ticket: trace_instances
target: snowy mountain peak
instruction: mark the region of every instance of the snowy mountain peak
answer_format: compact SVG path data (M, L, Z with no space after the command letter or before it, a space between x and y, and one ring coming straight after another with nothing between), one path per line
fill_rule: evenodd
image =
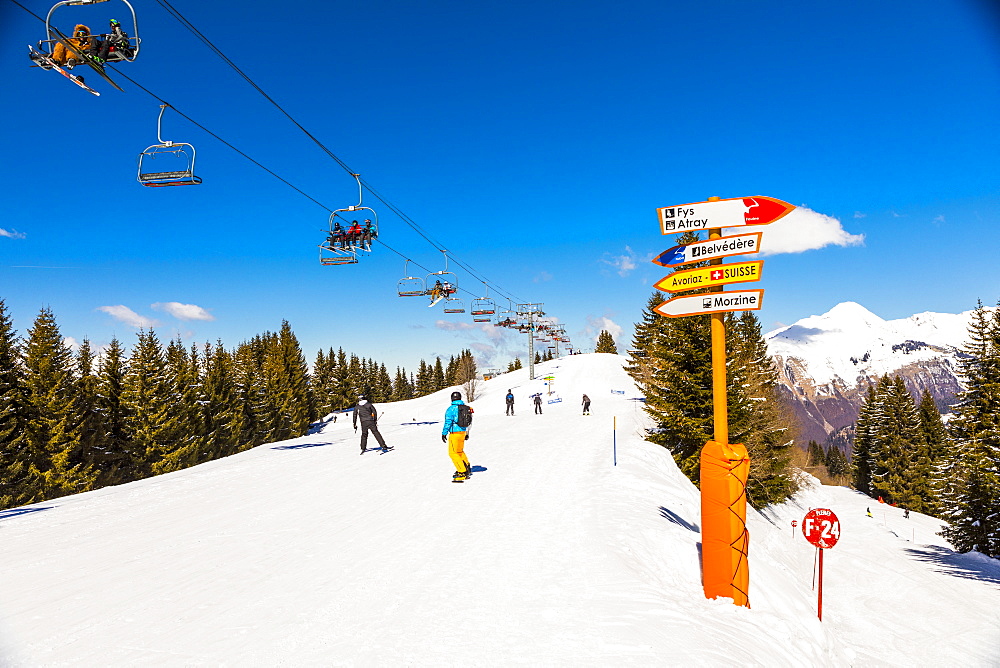
M770 352L777 364L782 384L800 404L800 415L809 437L822 441L825 435L852 423L868 384L885 374L901 376L916 397L926 388L943 409L947 406L961 388L957 374L958 360L965 340L971 312L956 314L926 312L895 320L885 320L856 302L844 302L821 315L810 316L766 335Z

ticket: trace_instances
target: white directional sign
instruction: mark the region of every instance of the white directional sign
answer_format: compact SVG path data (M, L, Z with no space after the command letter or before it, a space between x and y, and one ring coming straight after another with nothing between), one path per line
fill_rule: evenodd
M762 232L723 237L675 246L665 251L651 261L656 264L667 267L675 267L697 262L738 255L755 253L759 251Z
M657 208L662 235L690 231L769 224L781 218L796 207L783 201L768 197L755 196L727 199Z
M657 313L666 317L677 317L734 311L741 311L760 310L764 289L757 289L698 294L676 297L668 300L653 308Z

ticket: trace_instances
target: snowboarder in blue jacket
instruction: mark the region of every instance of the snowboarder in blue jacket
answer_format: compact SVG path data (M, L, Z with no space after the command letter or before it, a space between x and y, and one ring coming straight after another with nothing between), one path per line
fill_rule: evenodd
M461 393L455 390L451 395L451 404L446 411L444 418L444 423L442 431L442 441L448 444L449 455L456 469L453 479L454 482L463 482L471 476L471 467L468 459L464 452L464 445L468 437L467 427L462 427L459 423L459 406L464 404Z

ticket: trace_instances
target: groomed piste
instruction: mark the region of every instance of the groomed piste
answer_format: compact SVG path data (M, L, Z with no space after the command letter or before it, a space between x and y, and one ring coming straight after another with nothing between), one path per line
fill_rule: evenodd
M880 505L846 488L808 486L792 503L750 515L750 609L704 599L699 579L699 492L677 469L667 451L642 439L648 423L637 390L616 355L590 353L541 364L533 382L523 369L480 383L468 452L475 474L465 485L451 485L452 466L438 434L451 389L407 402L382 404L381 430L394 453L360 457L351 421L339 419L316 433L154 478L0 513L0 664L7 666L76 665L584 666L763 665L771 666L920 665L996 665L1000 660L1000 564L977 554L956 555L937 534L938 520ZM826 554L823 622L818 622L812 580L814 550L791 525L813 507L833 508L842 522L842 540ZM555 377L540 416L533 413L529 395L546 391L545 375ZM507 388L516 396L514 417L504 416ZM591 416L580 415L584 392L592 399Z

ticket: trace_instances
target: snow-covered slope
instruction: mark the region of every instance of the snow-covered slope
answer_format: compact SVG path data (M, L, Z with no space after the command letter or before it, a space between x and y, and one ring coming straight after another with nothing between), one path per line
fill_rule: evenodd
M0 664L5 666L224 665L350 666L989 665L1000 661L1000 569L994 560L952 553L936 535L937 521L881 507L865 517L866 498L841 488L810 488L796 501L751 517L751 610L703 598L700 584L698 491L680 474L666 451L642 439L647 420L619 356L594 353L542 364L538 374L556 377L542 416L532 414L527 395L545 388L523 370L483 383L467 450L477 472L467 484L451 484L451 465L439 435L448 392L383 407L382 430L395 452L360 456L355 432L342 418L320 433L276 443L173 474L0 513ZM827 554L823 623L817 621L811 581L814 551L789 525L811 506L830 506L843 521L842 541ZM503 397L510 387L517 398L515 417L504 416ZM593 399L592 416L580 416L581 394Z
M928 389L941 408L945 408L961 388L957 373L960 349L966 340L971 311L958 314L922 313L903 319L886 321L854 302L847 302L838 305L825 314L808 317L766 335L769 351L777 363L782 382L797 406L805 437L822 442L826 434L854 422L858 409L871 382L885 374L901 376L915 396Z

